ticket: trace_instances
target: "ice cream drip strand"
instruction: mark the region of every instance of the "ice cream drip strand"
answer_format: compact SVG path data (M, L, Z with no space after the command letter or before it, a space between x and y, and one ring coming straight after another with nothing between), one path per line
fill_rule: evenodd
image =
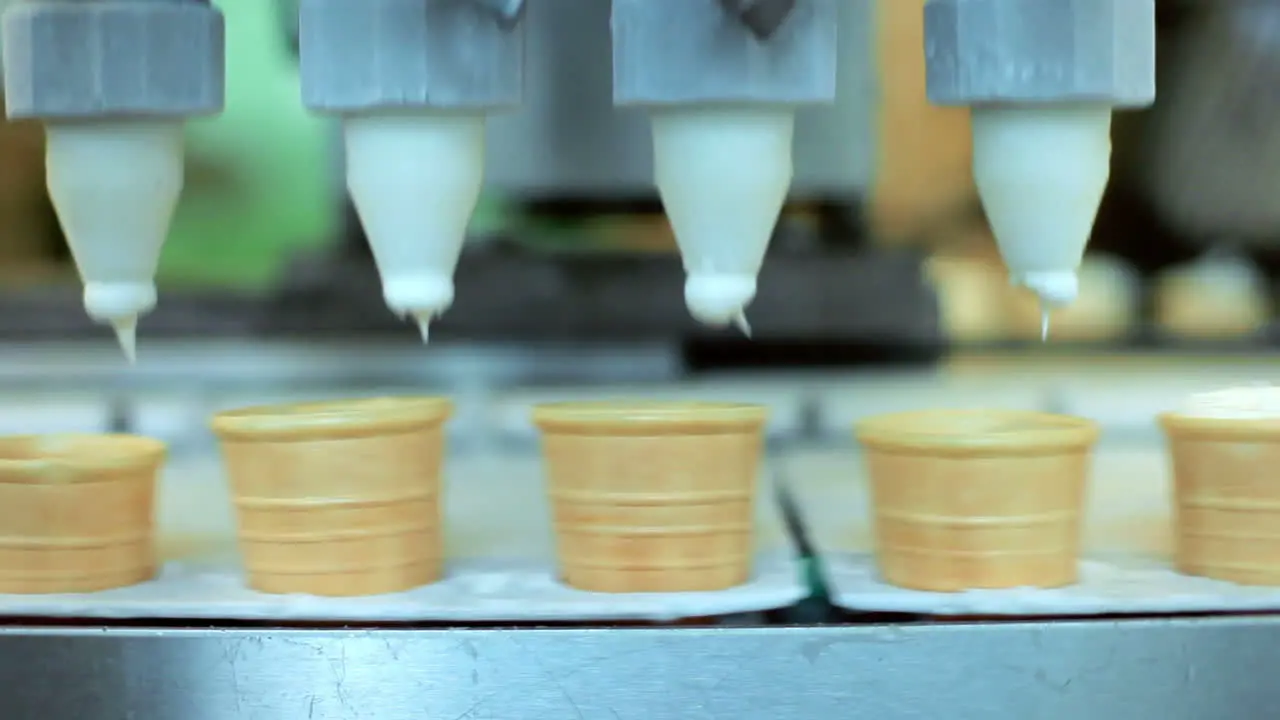
M131 364L136 364L137 328L136 321L132 320L122 320L111 323L113 328L117 341L127 360Z

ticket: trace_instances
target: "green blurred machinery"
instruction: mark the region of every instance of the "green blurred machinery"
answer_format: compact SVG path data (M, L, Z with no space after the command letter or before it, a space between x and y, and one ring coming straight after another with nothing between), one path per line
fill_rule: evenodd
M299 100L297 67L281 25L280 7L257 0L220 0L227 24L227 98L223 115L190 124L187 187L159 268L161 281L171 284L209 284L248 288L261 287L275 279L297 249L333 242L341 210L333 201L339 176L332 169L333 155L325 122L306 113Z

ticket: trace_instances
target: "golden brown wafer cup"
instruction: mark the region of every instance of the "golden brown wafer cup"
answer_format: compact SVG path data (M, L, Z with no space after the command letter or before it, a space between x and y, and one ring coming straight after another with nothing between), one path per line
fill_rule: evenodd
M440 579L444 560L441 468L445 449L444 424L453 411L449 400L429 397L388 397L254 407L216 414L211 424L220 441L237 514L239 543L251 588L267 593L301 593L326 596L364 596L405 591Z
M154 511L158 476L166 455L166 446L161 441L130 435L58 434L0 437L0 593L84 593L122 587L153 579L157 569Z
M1076 583L1083 506L1092 448L1100 432L1093 422L1081 418L1034 412L1002 410L943 410L899 413L873 417L858 424L855 433L863 448L872 496L877 561L886 582L904 588L941 592L983 588L1054 587Z
M1175 565L1181 573L1252 585L1280 585L1280 419L1243 419L1196 417L1167 412L1158 418L1167 439L1172 461L1175 552Z
M763 406L731 403L615 401L545 404L534 408L534 421L541 431L548 492L550 497L561 579L572 588L599 592L676 592L721 590L748 582L754 551L754 507L767 410Z

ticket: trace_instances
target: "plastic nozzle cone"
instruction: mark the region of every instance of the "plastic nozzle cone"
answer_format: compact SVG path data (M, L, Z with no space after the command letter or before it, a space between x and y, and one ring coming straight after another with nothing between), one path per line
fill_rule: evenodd
M757 276L792 181L792 142L794 131L794 109L788 106L769 105L763 106L698 106L665 108L652 112L655 167L655 181L681 251L688 276L685 295L691 315L707 325L725 326L734 323L755 296Z
M99 322L136 324L136 317L151 310L157 302L153 282L156 268L183 185L183 126L182 122L131 120L95 120L79 122L60 122L48 124L46 160L49 193L85 287L84 302L88 314Z
M395 314L428 321L446 311L454 297L452 278L483 183L485 124L484 115L424 110L393 113L351 116L344 120L348 187L368 238L383 281L384 299Z
M1109 179L1111 154L1111 107L1103 104L1043 104L973 108L974 178L999 247L1013 282L1030 288L1049 306L1064 306L1074 301L1078 289L1077 273Z

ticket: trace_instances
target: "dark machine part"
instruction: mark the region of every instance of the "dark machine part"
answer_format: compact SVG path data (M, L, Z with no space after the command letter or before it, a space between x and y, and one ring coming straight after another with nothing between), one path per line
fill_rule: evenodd
M796 0L720 0L720 4L727 12L739 16L758 37L766 39L773 35L784 23L796 5Z
M1125 256L1148 275L1191 260L1211 249L1234 251L1250 256L1273 275L1280 270L1280 205L1276 201L1280 163L1280 3L1273 0L1242 0L1226 2L1167 2L1159 5L1160 43L1157 101L1151 110L1117 121L1112 185L1095 230L1095 246Z

